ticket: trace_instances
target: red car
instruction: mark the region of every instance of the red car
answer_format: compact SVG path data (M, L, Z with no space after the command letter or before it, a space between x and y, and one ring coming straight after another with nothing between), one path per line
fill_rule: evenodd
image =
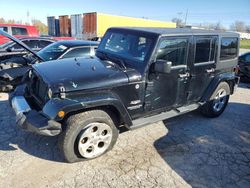
M35 26L26 25L16 24L0 24L0 30L2 30L17 38L30 37L39 37L39 32ZM0 45L5 43L9 41L8 37L0 36Z

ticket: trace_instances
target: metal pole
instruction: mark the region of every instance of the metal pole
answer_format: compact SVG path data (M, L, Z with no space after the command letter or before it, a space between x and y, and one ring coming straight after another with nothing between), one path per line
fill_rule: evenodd
M185 21L185 25L186 27L188 13L188 9L186 10Z

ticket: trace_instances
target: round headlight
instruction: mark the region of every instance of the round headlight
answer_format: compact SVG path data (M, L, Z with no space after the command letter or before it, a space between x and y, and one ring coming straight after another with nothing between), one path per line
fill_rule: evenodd
M52 97L53 94L51 89L49 87L47 94L49 98L53 98Z

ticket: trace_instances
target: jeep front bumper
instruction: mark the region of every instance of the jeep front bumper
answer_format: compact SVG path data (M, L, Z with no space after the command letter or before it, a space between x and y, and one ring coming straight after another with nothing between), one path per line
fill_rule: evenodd
M38 112L34 110L32 110L26 100L23 96L12 96L10 100L12 108L13 108L16 114L16 122L18 126L19 127L27 131L35 133L41 135L50 136L54 136L60 134L62 130L61 128L61 124L57 122L46 117L42 112Z

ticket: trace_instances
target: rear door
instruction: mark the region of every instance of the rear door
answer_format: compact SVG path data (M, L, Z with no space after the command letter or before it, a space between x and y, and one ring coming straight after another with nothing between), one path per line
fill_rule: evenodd
M198 101L213 78L215 73L216 61L216 53L218 46L218 37L216 36L194 36L193 39L193 55L190 73L191 73L190 81L189 85L188 94L188 99L189 103Z

